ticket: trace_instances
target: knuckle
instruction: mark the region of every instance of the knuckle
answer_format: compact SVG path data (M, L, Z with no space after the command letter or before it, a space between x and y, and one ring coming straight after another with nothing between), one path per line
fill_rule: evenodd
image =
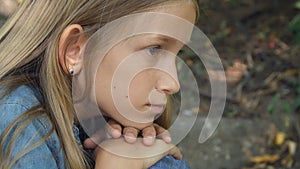
M124 127L124 132L127 133L129 132L134 134L137 133L137 129L136 129L132 127L126 127L125 129Z
M153 131L145 131L144 133L143 131L143 136L155 136L157 134Z

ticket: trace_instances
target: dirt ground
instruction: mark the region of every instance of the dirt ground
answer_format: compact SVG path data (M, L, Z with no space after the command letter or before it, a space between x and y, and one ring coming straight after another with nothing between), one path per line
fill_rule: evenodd
M291 103L297 99L297 89L299 86L300 50L300 46L294 43L294 34L288 30L288 26L295 15L300 12L294 8L295 0L282 1L276 0L257 1L241 0L221 0L207 1L203 0L201 7L201 16L198 26L209 38L218 52L225 68L228 74L227 78L232 81L228 83L228 105L226 110L227 116L237 117L268 116L271 105L269 105L272 99L276 101L275 95L280 94L280 101L284 99L287 103ZM247 68L242 71L243 75L233 80L232 67L236 62L241 63ZM200 82L203 84L207 81L206 77L198 76ZM274 113L285 108L279 107ZM205 88L206 86L202 85L201 87ZM185 58L188 60L193 58ZM299 111L299 109L293 111Z
M273 0L260 1L256 0L216 0L212 1L205 0L201 1L201 15L198 26L209 38L218 52L225 68L228 83L227 100L223 118L214 136L204 146L195 141L199 135L201 126L194 127L189 135L183 140L182 145L188 160L194 168L230 169L237 168L243 169L278 168L300 168L299 142L300 134L300 111L299 107L300 95L300 46L295 43L295 34L288 29L292 20L300 11L294 7L296 0L289 0L285 1ZM210 102L209 87L207 76L198 76L200 95L202 96L198 122L202 121L208 111ZM202 68L191 54L183 57L196 73ZM281 138L283 142L278 143Z

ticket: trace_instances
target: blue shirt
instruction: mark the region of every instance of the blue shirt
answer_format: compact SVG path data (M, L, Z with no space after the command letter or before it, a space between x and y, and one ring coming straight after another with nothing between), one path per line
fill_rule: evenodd
M61 148L57 134L54 131L47 140L38 146L30 150L15 163L13 167L15 169L57 169L65 169L64 155ZM2 133L9 125L11 123L23 113L35 106L40 104L39 98L36 92L30 88L26 86L21 86L0 100L0 133ZM10 133L8 140L15 141L12 152L12 158L18 156L18 154L31 147L39 141L49 133L51 129L51 123L49 118L45 115L41 115L29 123L22 131L22 132L18 138L14 140ZM166 156L161 160L151 167L149 169L190 169L184 160L176 160L170 156ZM73 125L74 134L77 141L79 137L78 134L78 129ZM6 151L5 147L9 144L7 142L3 151Z

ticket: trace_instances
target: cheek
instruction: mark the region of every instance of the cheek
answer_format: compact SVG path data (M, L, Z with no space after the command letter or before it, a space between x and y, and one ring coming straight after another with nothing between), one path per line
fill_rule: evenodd
M137 109L141 111L145 111L145 104L147 104L149 100L149 96L150 92L154 89L154 80L152 76L151 77L151 72L147 71L143 71L135 76L132 80L129 87L129 97L132 105Z
M95 82L95 89L96 99L99 107L105 111L106 113L112 111L108 109L111 109L113 106L113 101L111 91L111 87L112 77L114 72L115 66L111 64L109 64L113 62L108 58L112 58L106 56L100 64L100 65L97 72Z
M109 78L109 76L108 76L101 71L98 71L95 83L95 89L96 99L99 107L105 111L105 112L109 112L108 108L111 107L112 103L112 98L110 90L110 85L109 85L111 80ZM104 113L103 111L102 113Z

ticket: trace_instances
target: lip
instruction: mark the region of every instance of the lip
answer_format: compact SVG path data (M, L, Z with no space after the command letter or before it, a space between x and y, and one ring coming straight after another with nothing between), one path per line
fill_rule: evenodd
M150 110L151 112L156 113L158 114L163 112L166 106L165 104L146 104L146 105Z

